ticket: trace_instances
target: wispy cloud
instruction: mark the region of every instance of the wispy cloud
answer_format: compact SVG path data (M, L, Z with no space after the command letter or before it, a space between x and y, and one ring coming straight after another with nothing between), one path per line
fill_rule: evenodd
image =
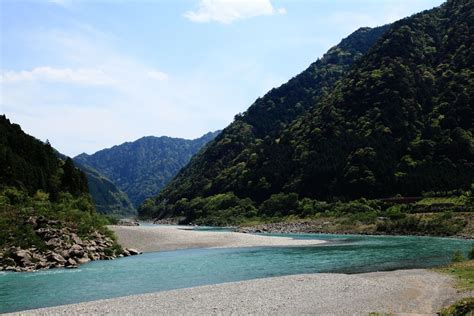
M44 140L48 139L65 154L74 155L84 151L91 153L103 148L148 135L171 135L179 137L194 137L211 129L220 128L233 118L237 107L249 103L241 95L236 96L229 101L228 96L235 92L221 83L236 77L234 73L220 72L216 75L201 69L189 69L185 76L174 73L169 74L160 69L159 61L154 64L147 64L117 49L113 37L89 27L81 26L73 29L39 31L33 32L28 40L29 45L46 53L50 63L24 70L0 69L1 111L14 121L20 123L27 132ZM226 104L214 108L210 111L213 104Z
M147 72L148 77L151 79L160 81L165 80L167 80L169 76L165 73L157 70L151 70Z
M12 71L3 71L0 75L0 83L6 84L11 83L18 83L24 81L38 82L39 81L68 83L86 85L111 85L116 82L113 77L110 76L103 71L98 69L88 69L82 68L78 69L64 68L56 68L47 66L33 68L32 70Z
M280 8L276 9L269 0L200 0L198 7L195 11L188 11L184 13L184 17L194 22L201 23L213 21L228 24L238 20L246 19L258 16L281 14L286 14L286 8Z

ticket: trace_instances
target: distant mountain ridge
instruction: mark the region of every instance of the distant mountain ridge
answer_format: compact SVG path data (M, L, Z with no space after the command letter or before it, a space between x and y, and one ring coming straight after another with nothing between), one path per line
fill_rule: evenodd
M101 150L91 155L83 153L75 157L74 161L80 165L94 169L105 176L127 194L134 206L138 206L147 198L156 195L159 191L200 149L217 135L220 131L208 133L199 138L192 140L163 136L159 137L147 136L132 142L128 142Z

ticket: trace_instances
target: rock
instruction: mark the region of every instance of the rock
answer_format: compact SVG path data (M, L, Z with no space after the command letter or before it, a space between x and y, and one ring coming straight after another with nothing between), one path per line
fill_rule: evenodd
M60 254L56 253L52 252L54 253L49 254L48 257L49 260L52 261L62 264L65 264L66 262L66 260Z
M37 225L37 219L34 217L32 216L28 218L25 222L25 224L32 225L30 226L36 227Z
M18 248L13 254L15 257L23 259L24 258L31 258L32 255L30 251L21 249Z
M130 255L137 255L143 253L135 249L131 248L128 248L126 249Z
M62 242L61 243L61 239L57 238L53 238L46 241L46 245L52 246L56 248L56 247L60 247Z
M83 245L83 241L82 240L77 234L73 233L72 232L71 237L72 241L76 244L81 245Z
M83 257L84 255L84 248L83 250L82 246L75 244L69 250L69 256L72 257Z
M70 267L73 266L77 266L77 261L72 258L69 258L66 263L66 266Z
M83 264L87 263L91 261L88 257L82 257L84 258L80 258L76 259L76 262L79 264Z

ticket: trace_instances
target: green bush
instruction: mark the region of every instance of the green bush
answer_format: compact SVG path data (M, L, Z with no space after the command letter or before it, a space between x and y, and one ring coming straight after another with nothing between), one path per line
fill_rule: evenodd
M98 231L109 236L113 235L105 226L110 222L104 217L95 213L93 204L88 195L84 194L78 196L74 196L69 193L60 193L56 201L52 202L49 198L49 194L39 191L31 196L16 188L7 188L0 191L0 249L10 246L18 246L23 248L36 247L41 250L47 249L46 245L36 233L30 225L24 225L29 217L33 216L37 217L42 216L50 220L56 220L61 222L61 224L77 230L78 234L82 237L86 237L93 231Z
M472 260L474 259L474 245L469 252L468 257L471 261Z
M459 251L455 251L452 256L452 262L461 262L465 260L465 258L461 252Z
M474 297L469 297L471 298L465 298L457 302L449 307L442 310L439 314L441 316L473 316L474 314Z

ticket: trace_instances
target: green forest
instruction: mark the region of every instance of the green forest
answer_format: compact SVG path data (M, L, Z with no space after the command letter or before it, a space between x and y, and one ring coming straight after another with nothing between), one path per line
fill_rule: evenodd
M2 252L11 246L26 248L35 247L40 250L47 250L48 248L44 241L27 222L34 218L41 218L56 224L60 227L72 227L81 237L92 238L90 234L97 231L112 236L105 226L108 222L106 218L97 214L89 193L85 174L75 167L72 159L68 158L62 161L48 142L44 143L23 132L19 125L11 123L3 114L0 118L0 251Z
M136 214L134 210L130 212L130 207L126 205L128 196L134 207L138 207L144 200L157 194L161 189L182 167L186 165L193 155L199 151L204 145L218 135L219 131L208 133L199 138L192 140L178 138L149 136L99 151L91 155L83 154L77 156L73 159L89 176L91 193L97 204L116 209L123 209L118 213L127 214ZM104 181L104 177L120 188L115 190L104 189ZM112 192L106 195L102 194L103 190ZM125 209L118 204L125 204ZM106 182L105 186L111 187ZM123 191L124 196L118 191ZM101 177L97 178L99 173Z
M318 205L343 203L350 205L362 199L376 200L396 196L469 196L474 177L474 148L472 107L474 86L474 50L472 37L474 2L465 0L450 0L440 7L420 13L383 27L359 29L330 50L301 74L256 100L245 113L236 115L234 121L203 150L197 154L155 198L146 200L139 208L139 215L144 218L182 217L184 222L231 224L256 218L279 216L283 213L304 214L304 209L318 209Z

